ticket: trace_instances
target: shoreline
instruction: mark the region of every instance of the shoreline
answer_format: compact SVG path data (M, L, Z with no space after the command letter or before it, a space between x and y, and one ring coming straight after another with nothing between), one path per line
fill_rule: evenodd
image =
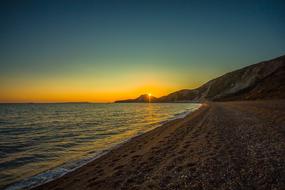
M58 189L170 189L176 187L183 189L193 188L200 189L220 189L254 187L262 189L273 187L278 189L284 185L285 153L284 137L282 133L283 129L278 126L285 123L284 115L285 105L284 100L276 101L259 101L216 103L203 104L199 109L182 118L170 121L157 128L135 137L96 159L59 178L32 188L33 190ZM260 156L264 167L260 167ZM270 142L271 137L277 142ZM257 174L262 176L256 179ZM277 180L273 181L272 176ZM232 128L227 127L232 124ZM254 154L250 155L253 150Z
M168 126L176 123L182 120L182 121L187 117L193 116L191 115L197 112L198 112L202 109L204 109L209 106L205 103L199 103L201 104L198 108L193 111L186 111L189 113L186 113L182 112L183 117L179 116L176 119L176 116L167 120L163 121L162 121L161 125L152 129L151 130L141 134L139 134L123 141L114 146L109 148L109 149L104 150L89 161L79 166L68 172L53 179L51 179L45 182L34 186L26 187L28 189L35 190L39 188L40 189L47 184L52 183L55 181L60 180L62 180L60 179L69 175L72 175L73 172L77 172L78 169L82 169L84 167L88 167L89 164L92 164L92 162L96 162L99 159L115 151L121 147L126 145L126 144L136 140L136 138L144 138L143 136L154 131L154 130L158 130L159 128L168 127ZM8 186L8 189L4 189L6 190L10 190Z
M66 175L75 171L88 164L97 160L101 157L113 151L129 142L138 137L154 130L161 127L166 124L170 122L173 122L177 120L182 119L186 117L194 112L198 110L202 107L203 103L198 103L200 104L198 108L192 109L187 109L187 110L180 113L178 113L167 119L160 122L159 122L158 126L143 133L140 133L134 136L133 136L121 141L114 145L108 148L100 150L99 149L97 153L92 156L68 163L66 163L57 167L48 170L44 172L23 180L7 186L8 187L4 187L4 190L10 190L29 189L33 189L46 184L54 181L55 180L59 179ZM70 169L68 168L72 166L70 165L77 165L75 166ZM52 177L47 178L44 176L50 176L53 175Z

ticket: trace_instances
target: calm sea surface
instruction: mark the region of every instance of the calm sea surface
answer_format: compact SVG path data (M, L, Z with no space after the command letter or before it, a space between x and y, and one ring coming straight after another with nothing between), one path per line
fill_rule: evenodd
M169 104L149 104L145 103L133 104L87 104L0 104L0 189L21 189L25 187L30 187L47 181L60 176L84 164L114 146L125 141L130 138L150 130L158 126L163 122L172 119L185 116L185 114L190 112L198 108L200 104L185 103Z

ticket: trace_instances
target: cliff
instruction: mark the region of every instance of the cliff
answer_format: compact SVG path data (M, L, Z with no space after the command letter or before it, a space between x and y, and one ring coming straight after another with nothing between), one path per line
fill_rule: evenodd
M177 91L162 97L153 99L152 102L193 102L210 100L211 101L239 100L246 100L269 99L285 99L285 56L281 56L281 57L251 65L238 70L227 73L215 79L211 80L203 85L195 89L185 89ZM136 99L132 99L132 102L149 102L144 99L140 97ZM122 103L129 100L123 100Z

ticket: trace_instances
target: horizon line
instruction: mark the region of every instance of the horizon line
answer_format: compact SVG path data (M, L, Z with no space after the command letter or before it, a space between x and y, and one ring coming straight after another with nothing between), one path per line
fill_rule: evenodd
M98 103L114 103L114 101L110 102L100 102L84 101L73 101L75 102L71 101L65 102L64 101L62 102L58 101L60 102L0 102L0 104L70 104L83 103L87 104Z

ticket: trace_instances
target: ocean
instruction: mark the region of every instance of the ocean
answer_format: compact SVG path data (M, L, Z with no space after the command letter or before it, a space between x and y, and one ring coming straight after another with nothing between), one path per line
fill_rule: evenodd
M119 145L133 137L139 135L157 127L165 122L176 118L183 117L198 108L201 104L187 103L111 103L60 103L56 104L0 104L0 189L7 189L7 190L28 188L49 181L65 174L89 162L106 153L111 149Z

